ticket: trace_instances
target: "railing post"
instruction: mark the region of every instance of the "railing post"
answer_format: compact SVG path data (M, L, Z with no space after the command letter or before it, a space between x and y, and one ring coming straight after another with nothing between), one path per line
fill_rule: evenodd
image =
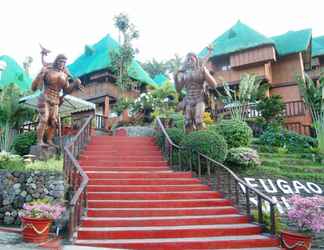
M275 235L276 233L276 226L275 215L276 217L275 210L275 205L271 203L270 204L270 216L271 226L270 228L271 234Z
M263 218L262 203L261 196L259 195L257 195L257 201L258 205L257 203L258 209L258 220L259 224L261 224L262 226L263 222Z
M250 197L249 190L250 189L246 188L245 196L246 200L246 202L247 216L249 216L250 218L251 214L250 199Z
M182 149L178 148L178 158L179 170L182 171L182 167L181 156L181 150Z
M235 201L238 206L239 204L239 193L238 186L238 182L239 181L235 180Z
M201 156L199 152L197 152L198 162L198 177L201 177L201 161L200 156Z

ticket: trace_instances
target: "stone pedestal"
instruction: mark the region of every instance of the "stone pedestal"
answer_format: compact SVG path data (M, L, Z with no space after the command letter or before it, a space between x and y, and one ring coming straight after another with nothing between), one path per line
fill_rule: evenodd
M58 150L56 147L52 146L48 146L46 147L38 145L32 145L30 149L30 153L28 154L35 155L37 160L45 161L51 158L55 157L58 152Z

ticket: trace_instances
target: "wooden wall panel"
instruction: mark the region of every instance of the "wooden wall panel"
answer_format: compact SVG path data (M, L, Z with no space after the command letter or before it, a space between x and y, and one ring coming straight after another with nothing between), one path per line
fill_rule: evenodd
M248 68L237 70L232 69L230 70L225 71L217 70L219 71L214 71L214 77L218 83L222 79L229 83L231 82L235 82L240 80L242 75L245 73L251 74L255 74L261 76L265 76L265 68L263 64L261 65L255 66Z
M295 80L295 75L298 74L302 74L303 71L302 66L301 58L298 54L295 54L284 57L283 57L278 60L272 64L272 72L273 80L272 82L274 86L277 83L294 82Z
M284 102L296 101L301 100L301 98L298 86L296 85L292 85L294 86L289 86L277 88L274 88L270 89L270 95L278 95L282 96Z
M247 65L260 62L272 61L276 60L275 52L273 46L266 46L264 47L254 48L230 55L230 63L231 67L235 67Z
M107 95L114 98L118 99L121 95L121 92L119 88L114 84L108 82L106 83L92 83L88 85L86 85L83 92L79 91L80 90L73 91L71 95L87 100L90 99ZM125 96L135 98L139 95L139 92L133 91L125 91L124 94Z

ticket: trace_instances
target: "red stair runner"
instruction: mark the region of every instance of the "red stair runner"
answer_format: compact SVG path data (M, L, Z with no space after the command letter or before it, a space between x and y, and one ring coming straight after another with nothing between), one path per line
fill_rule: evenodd
M88 211L87 216L82 218L81 226L78 231L76 244L81 245L123 249L159 250L204 249L242 249L277 250L278 243L276 239L261 234L261 230L259 226L249 223L248 218L237 211L229 200L223 199L220 194L211 190L188 172L175 172L171 170L151 137L105 136L97 136L92 138L91 142L81 156L79 162L89 177L88 194Z

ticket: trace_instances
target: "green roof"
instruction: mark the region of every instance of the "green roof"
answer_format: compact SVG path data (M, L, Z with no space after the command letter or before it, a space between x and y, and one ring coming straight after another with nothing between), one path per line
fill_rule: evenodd
M30 89L31 84L32 80L31 79L22 68L18 64L15 60L10 57L6 55L2 55L1 57L0 55L0 61L1 61L5 62L6 66L4 70L1 72L0 83L0 88L2 88L5 86L11 84L9 83L14 83L23 91Z
M155 75L153 79L158 86L162 86L166 81L170 81L169 80L164 74L158 74L156 75Z
M218 56L232 53L243 50L261 46L264 45L273 44L279 56L284 56L289 54L296 53L307 50L312 39L312 29L307 29L296 31L290 31L284 34L277 36L271 37L269 38L259 33L248 26L239 21L236 24L212 42L213 46L213 51L212 56ZM324 53L324 37L321 37L321 46L320 44L321 49L316 50L316 44L315 47L315 53ZM200 57L204 57L207 53L207 49L205 47L199 54Z
M248 26L239 21L237 23L224 33L218 37L212 42L213 46L213 51L212 56L218 56L231 53L238 51L269 44L273 44L273 41L260 33L259 33ZM208 53L206 48L199 53L200 58L204 56Z
M115 41L109 34L104 37L98 42L91 46L87 45L83 54L76 59L72 64L68 65L70 72L75 76L79 77L83 75L110 67L111 67L111 59L110 55L111 51L115 50L119 50L120 47L117 41ZM155 86L155 82L151 79L147 72L143 70L143 68L134 59L128 70L128 73L130 77L144 83L150 84Z
M312 57L321 56L319 55L324 55L324 36L319 36L321 37L316 37L312 39Z
M305 30L294 31L290 31L284 34L277 36L271 37L271 38L275 43L275 47L279 55L282 56L290 54L296 53L307 50L308 47L311 41L312 35L312 30L310 29L303 29Z

